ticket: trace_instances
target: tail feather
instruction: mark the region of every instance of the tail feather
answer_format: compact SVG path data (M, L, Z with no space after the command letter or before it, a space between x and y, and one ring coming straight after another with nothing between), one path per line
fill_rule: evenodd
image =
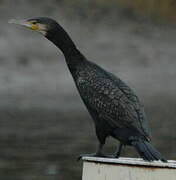
M160 160L164 162L167 162L167 160L162 156L160 152L155 149L149 142L145 141L136 141L132 143L132 144L143 159L149 161Z

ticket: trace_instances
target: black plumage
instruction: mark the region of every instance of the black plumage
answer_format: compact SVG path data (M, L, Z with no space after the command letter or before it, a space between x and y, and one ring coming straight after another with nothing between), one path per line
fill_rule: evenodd
M78 90L82 99L93 119L95 124L96 135L97 135L99 141L99 145L97 151L91 156L99 156L104 157L102 152L102 148L105 143L107 137L112 136L120 141L120 145L116 152L115 151L114 157L119 157L121 150L124 145L130 145L134 147L142 158L149 161L156 160L160 160L166 162L166 159L154 148L150 142L150 138L149 131L148 122L145 115L144 109L135 93L120 79L102 68L94 63L88 60L82 55L64 29L55 21L49 18L34 18L27 21L34 22L38 24L44 24L46 33L45 32L45 37L51 41L59 48L60 48L64 55L69 69L72 75Z

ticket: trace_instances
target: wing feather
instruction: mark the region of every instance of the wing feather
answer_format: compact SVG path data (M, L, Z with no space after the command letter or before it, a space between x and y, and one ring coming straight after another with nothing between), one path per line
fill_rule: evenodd
M109 125L113 127L124 127L128 128L131 127L136 128L142 135L149 136L147 120L142 106L138 98L132 90L122 81L116 77L112 74L107 72L95 64L91 64L91 67L87 67L87 71L84 71L79 77L76 83L82 98L88 109L90 106L92 110L98 114L99 118L103 117L104 121L105 119Z

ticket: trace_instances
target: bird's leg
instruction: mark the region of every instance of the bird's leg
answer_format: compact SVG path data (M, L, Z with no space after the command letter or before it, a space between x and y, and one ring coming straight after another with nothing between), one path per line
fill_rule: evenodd
M104 144L99 143L98 147L95 153L95 157L104 157L103 153L102 152L102 151Z
M98 147L95 153L89 154L81 154L78 158L79 161L82 157L87 157L85 156L90 157L107 157L102 153L102 149L104 144L99 143Z
M123 147L124 146L121 142L114 153L113 157L115 158L119 158L120 155Z

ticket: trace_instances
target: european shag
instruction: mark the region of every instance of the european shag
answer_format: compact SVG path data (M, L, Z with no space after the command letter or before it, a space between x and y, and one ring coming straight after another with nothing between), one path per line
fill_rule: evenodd
M159 151L155 149L151 142L148 123L143 107L138 98L128 85L127 85L120 79L114 75L108 72L96 64L86 59L82 53L77 48L65 30L53 19L45 17L39 17L26 20L16 21L18 20L11 20L11 23L19 24L41 33L49 40L55 44L64 54L66 62L75 82L77 88L83 101L94 121L96 134L99 141L98 147L96 152L92 154L87 154L84 156L88 156L105 157L102 151L104 145L107 137L110 136L120 141L120 144L116 151L112 157L118 158L119 157L123 146L128 145L133 146L144 160L151 161L156 160L160 160L164 162L168 161L161 155Z

